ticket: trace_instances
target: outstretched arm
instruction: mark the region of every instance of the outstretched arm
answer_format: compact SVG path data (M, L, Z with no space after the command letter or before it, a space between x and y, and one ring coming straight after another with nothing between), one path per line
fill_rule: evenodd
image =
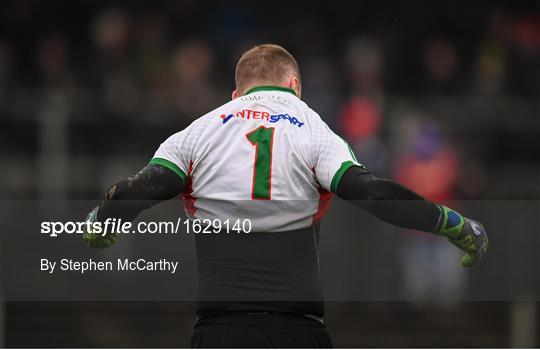
M175 173L166 167L156 164L150 164L132 176L110 187L103 201L91 211L87 218L88 222L103 222L110 218L120 219L130 221L136 218L140 212L153 206L159 203L173 198L179 195L184 189L185 184L181 178ZM84 237L89 247L105 248L115 243L117 237L113 234L109 234L103 237L92 232L88 232Z
M362 208L382 220L400 227L419 230L438 234L446 237L455 245L466 253L462 260L462 266L471 266L485 254L488 244L488 240L482 225L477 222L463 217L456 212L444 206L436 204L425 199L411 190L393 181L376 177L361 167L350 167L342 177L337 189L337 194L342 198Z

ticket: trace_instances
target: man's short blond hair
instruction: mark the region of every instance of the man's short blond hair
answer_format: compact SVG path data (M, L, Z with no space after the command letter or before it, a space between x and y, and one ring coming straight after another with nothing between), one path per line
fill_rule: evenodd
M235 74L236 90L241 94L251 87L262 85L278 85L291 76L296 76L300 80L300 72L299 67L295 59L289 52L279 45L269 44L262 44L254 47L244 53L239 60L237 64Z

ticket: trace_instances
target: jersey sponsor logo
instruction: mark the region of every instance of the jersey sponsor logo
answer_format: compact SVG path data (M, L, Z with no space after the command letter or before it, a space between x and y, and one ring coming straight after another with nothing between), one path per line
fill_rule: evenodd
M277 115L271 115L270 120L271 123L275 123L281 120L285 120L289 121L291 125L295 125L296 126L301 127L305 124L304 123L299 121L296 117L291 116L288 114L281 114Z
M247 109L244 109L228 115L223 114L219 117L222 119L222 123L225 124L234 117L238 118L247 119L261 120L265 120L271 123L276 123L280 121L288 121L292 125L299 127L303 127L304 123L297 119L297 118L286 113L284 114L275 114L271 115L270 113L266 112L259 111Z

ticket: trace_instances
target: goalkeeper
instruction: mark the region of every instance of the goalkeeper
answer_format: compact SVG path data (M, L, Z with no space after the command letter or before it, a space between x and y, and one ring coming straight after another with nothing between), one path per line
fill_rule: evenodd
M329 198L333 193L385 221L396 226L430 232L444 237L464 252L461 264L466 267L472 266L484 256L489 243L483 226L444 206L434 203L393 181L375 176L356 160L345 141L332 132L320 117L301 100L301 81L298 65L290 53L277 45L260 45L244 53L237 64L235 75L236 87L231 101L195 121L186 129L173 135L162 144L149 164L136 174L110 188L105 198L88 216L88 221L104 221L109 218L132 220L142 211L156 204L183 195L185 211L192 217L224 219L241 215L253 221L254 232L245 240L221 239L219 234L213 241L201 235L195 235L199 272L197 321L192 339L193 347L310 347L332 347L331 339L323 322L324 313L320 283L318 251L319 223ZM90 232L84 237L89 247L107 248L116 242L114 233L103 237ZM303 205L290 204L295 200L304 200Z
M434 233L445 237L465 253L461 261L462 266L469 267L475 264L485 254L488 244L487 236L483 227L479 222L466 218L450 208L430 202L411 190L391 180L376 177L363 167L355 166L346 170L338 186L337 193L340 197L363 209L384 221L399 227ZM119 218L132 221L143 210L163 201L174 198L183 192L185 185L177 175L166 167L156 164L149 164L135 175L111 187L103 201L87 217L88 222L104 221L108 218ZM107 248L116 242L117 237L114 233L103 236L89 232L84 237L89 247L98 248Z

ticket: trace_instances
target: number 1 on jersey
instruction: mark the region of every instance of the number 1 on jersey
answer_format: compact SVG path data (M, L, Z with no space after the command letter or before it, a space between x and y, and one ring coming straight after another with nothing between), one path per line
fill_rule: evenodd
M261 126L245 135L252 145L256 147L255 152L255 157L252 188L252 199L263 199L267 200L271 199L271 186L272 152L274 132L274 127L266 128L265 126Z

